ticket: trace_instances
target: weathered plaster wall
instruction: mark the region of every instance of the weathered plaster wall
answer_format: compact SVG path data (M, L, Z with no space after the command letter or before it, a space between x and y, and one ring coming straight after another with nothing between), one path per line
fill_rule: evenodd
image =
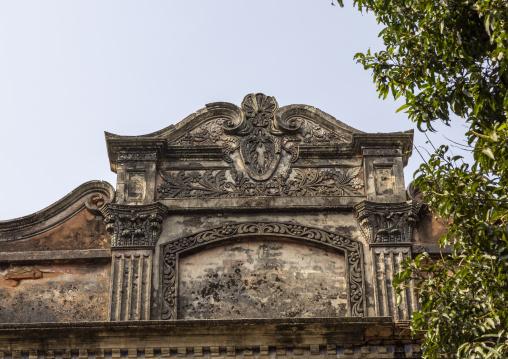
M164 219L162 232L155 250L154 258L153 289L153 302L152 319L160 318L160 265L161 245L182 237L207 229L234 223L279 222L297 224L319 228L339 234L358 241L364 244L364 262L367 309L366 315L371 316L375 315L374 306L373 276L371 261L371 256L364 238L359 231L354 214L350 211L333 210L328 211L289 212L239 213L216 213L179 215L171 214ZM292 315L289 310L279 315L283 317L288 317ZM341 310L337 310L337 316L341 316ZM237 245L240 240L236 240L232 245ZM325 312L325 306L318 310ZM180 314L190 315L190 313L181 312ZM304 314L303 310L296 315ZM314 316L319 316L317 310ZM192 316L201 314L191 313ZM275 239L281 243L280 239ZM221 311L222 316L225 311ZM303 246L307 246L306 242Z
M329 210L325 211L318 209L315 211L310 210L293 212L281 210L275 211L267 209L263 211L257 211L253 212L245 211L208 211L208 213L187 213L183 215L173 214L168 214L163 223L162 232L157 244L160 245L181 237L209 228L217 227L233 223L254 222L280 222L298 224L315 227L338 233L344 236L355 239L363 243L366 243L358 228L357 221L354 214L351 209L345 210Z
M110 260L89 262L34 264L30 265L8 264L0 264L0 322L7 323L67 322L98 321L103 321L107 319L109 290Z
M344 256L336 251L316 247L291 241L279 241L259 239L228 244L189 255L180 259L179 268L180 305L178 318L183 319L224 319L247 318L323 317L337 317L346 316L346 281Z
M437 213L429 211L426 207L420 211L418 219L415 226L413 238L413 243L417 245L418 244L437 244L440 237L447 233L446 223Z
M4 241L0 241L0 252L32 251L36 250L40 251L55 250L92 249L101 249L110 247L110 242L105 229L105 224L101 217L94 215L84 208L80 212L55 227L38 234L31 235L27 229L26 233L19 231L16 236L27 236L27 238Z

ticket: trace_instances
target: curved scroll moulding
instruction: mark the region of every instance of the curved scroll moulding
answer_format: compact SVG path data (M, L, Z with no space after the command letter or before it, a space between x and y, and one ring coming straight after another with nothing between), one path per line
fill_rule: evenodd
M348 142L352 141L353 134L362 134L365 133L345 124L327 113L317 108L306 105L297 105L296 104L282 107L278 109L275 115L275 123L277 128L287 131L301 132L305 143Z
M0 251L6 252L25 251L33 251L75 249L100 249L110 247L105 229L105 225L100 216L100 208L105 204L113 201L115 196L115 190L109 183L101 181L91 181L83 184L58 201L46 208L30 215L6 221L0 221Z

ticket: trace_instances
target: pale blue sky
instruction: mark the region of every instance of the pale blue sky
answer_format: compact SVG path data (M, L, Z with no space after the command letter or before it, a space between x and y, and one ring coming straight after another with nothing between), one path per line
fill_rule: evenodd
M105 180L115 185L116 175L110 172L103 131L126 135L139 135L155 131L181 120L210 102L225 101L239 105L246 93L261 92L276 97L280 106L298 103L315 106L353 127L366 132L390 132L412 129L413 125L404 114L394 112L403 103L378 99L370 74L353 60L354 53L361 51L381 49L381 40L376 37L380 30L371 14L361 14L347 2L345 9L330 5L330 0L186 1L156 0L135 1L127 0L20 1L0 0L0 148L2 169L0 179L0 220L27 215L50 205L84 182L96 179ZM406 171L406 184L421 161L415 152ZM415 142L423 146L426 137L417 133ZM437 143L443 140L440 134L433 137Z

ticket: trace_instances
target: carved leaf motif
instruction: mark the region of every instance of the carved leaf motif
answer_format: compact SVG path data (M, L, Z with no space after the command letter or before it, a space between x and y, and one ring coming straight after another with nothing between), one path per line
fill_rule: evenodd
M354 167L348 170L347 172L347 176L350 180L356 177L360 172L362 167L360 166L356 167Z
M216 119L206 122L196 129L184 135L172 143L173 144L188 146L204 144L211 144L217 142L220 138L222 134L222 124L226 119L220 118L221 119Z
M131 208L124 209L106 208L105 220L106 224L106 228L111 235L111 243L112 247L134 246L150 246L154 245L161 231L161 225L163 218L160 213L143 214L137 213ZM130 211L130 214L125 214L125 211Z
M188 196L188 181L186 177L184 171L180 171L177 175L172 175L169 173L159 172L163 179L163 183L158 186L158 191L168 197L173 198L178 196L183 197Z
M336 169L318 169L312 168L295 170L292 179L282 176L276 176L270 181L253 183L240 172L225 169L219 170L207 170L202 175L197 171L186 172L182 171L175 174L160 174L164 181L157 188L162 198L205 197L269 196L355 196L363 186L363 182L355 177L361 170L360 166L348 170ZM225 174L229 171L230 178Z
M367 240L371 243L391 243L404 242L408 243L412 241L412 234L414 222L418 212L421 207L420 203L414 201L398 205L394 205L365 203L361 203L355 206L356 216L360 224L360 228Z
M223 159L228 163L232 163L233 161L230 156L239 146L239 145L238 141L234 138L230 137L226 137L225 139L224 137L223 148ZM233 166L232 169L234 168Z
M227 194L226 188L225 190L224 185L226 181L225 170L221 170L216 174L214 175L212 170L207 170L199 182L199 184L204 188L193 187L193 189L199 193L199 191L203 191L209 195L207 196L213 197L217 197L223 194Z

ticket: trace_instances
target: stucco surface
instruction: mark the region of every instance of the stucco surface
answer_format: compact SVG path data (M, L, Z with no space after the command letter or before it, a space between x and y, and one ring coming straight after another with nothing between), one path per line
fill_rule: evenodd
M0 267L0 322L5 323L69 322L96 321L102 321L107 319L108 306L109 278L110 272L109 261L96 262L90 263L60 263L25 265L17 265L13 264Z
M338 317L346 315L346 282L344 256L336 251L316 247L291 241L278 241L258 239L228 244L186 256L180 259L180 305L178 318L184 319L268 318L301 317Z
M96 216L85 209L83 209L75 215L54 227L50 229L34 235L26 234L27 238L16 240L0 241L0 251L5 252L27 251L40 250L38 251L61 250L84 249L102 249L110 247L110 242L105 229L105 225L101 217ZM23 234L21 231L18 235Z

